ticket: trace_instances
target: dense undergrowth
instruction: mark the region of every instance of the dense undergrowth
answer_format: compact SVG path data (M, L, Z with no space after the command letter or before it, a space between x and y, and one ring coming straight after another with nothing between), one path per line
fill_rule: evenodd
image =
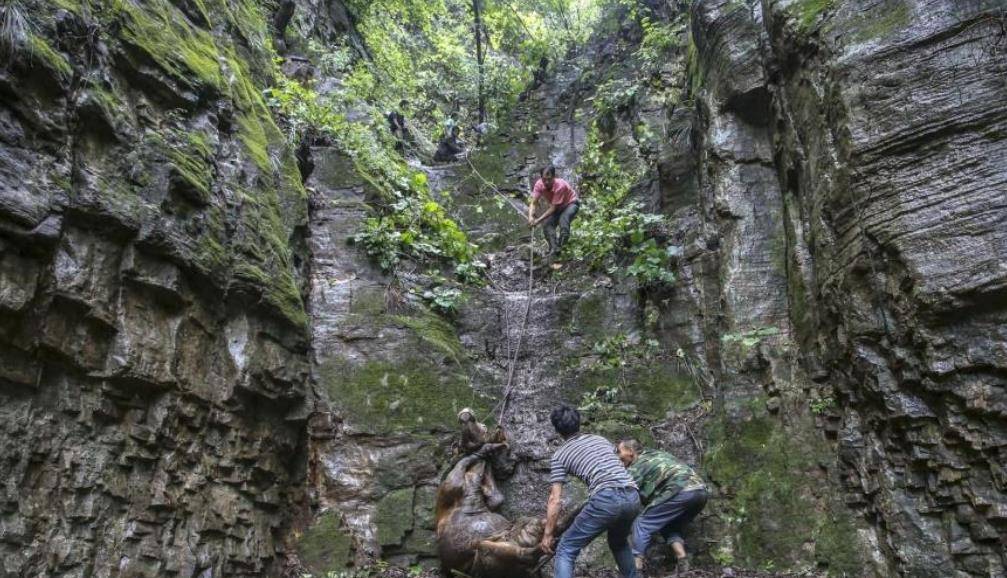
M516 4L486 0L475 3L459 0L380 0L376 2L350 1L345 4L353 15L365 49L357 51L348 40L339 45L323 46L311 41L301 47L317 67L316 77L337 80L322 87L310 80L282 78L268 92L269 103L286 119L291 141L324 137L342 149L368 184L374 212L353 238L384 269L391 272L402 259L451 266L461 281L474 281L481 270L475 247L442 206L445 197L433 198L424 173L408 164L407 157L429 160L434 142L452 126L461 127L467 139L479 122L481 131L492 130L516 102L536 73L542 75L543 65L560 57L569 45L585 40L597 4L590 2L549 0ZM394 109L407 118L408 134L399 147L390 134L385 114ZM476 49L474 18L477 5L482 25L482 52ZM435 295L432 302L444 302L444 295Z
M632 277L644 288L656 288L674 283L675 277L670 267L670 259L676 249L659 242L659 233L666 220L664 215L647 211L635 188L646 180L653 163L647 156L659 138L647 124L631 119L630 109L647 92L678 98L682 87L665 85L659 75L660 68L683 41L686 19L679 18L672 22L663 21L652 9L635 2L620 1L613 3L604 21L603 34L615 35L609 28L619 26L639 29L640 40L633 46L624 48L627 57L606 71L587 70L581 82L596 85L592 95L593 115L580 165L583 212L572 234L568 254L595 270ZM614 132L619 120L630 124L634 143L631 147L618 146Z

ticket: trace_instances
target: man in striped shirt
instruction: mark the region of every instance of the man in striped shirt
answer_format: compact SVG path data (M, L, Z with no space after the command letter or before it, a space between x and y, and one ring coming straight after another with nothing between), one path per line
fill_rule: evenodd
M550 481L552 485L547 507L547 520L540 548L546 553L553 553L553 535L561 507L563 486L571 474L588 484L589 499L570 527L564 532L555 551L555 578L573 578L574 563L581 550L600 534L607 531L608 544L624 578L637 578L633 555L628 542L633 522L640 509L640 501L635 483L617 457L614 446L606 439L598 435L580 433L580 414L575 408L564 405L552 410L551 421L555 429L566 441L552 456Z

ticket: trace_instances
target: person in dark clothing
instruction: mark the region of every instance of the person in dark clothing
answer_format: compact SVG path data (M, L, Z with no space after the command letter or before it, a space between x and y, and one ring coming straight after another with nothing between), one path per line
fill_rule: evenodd
M554 428L565 440L562 446L553 454L550 473L551 490L547 505L545 530L539 547L546 553L553 553L553 538L561 507L563 488L570 474L578 477L588 485L589 496L588 500L569 528L563 533L555 550L555 578L573 578L574 564L581 550L603 532L607 532L608 545L624 578L637 578L632 552L628 542L633 521L640 509L640 501L635 484L616 456L615 447L606 439L597 435L580 433L580 413L574 408L564 405L553 410L550 417Z
M639 490L644 509L634 523L632 549L638 571L642 568L645 552L653 536L658 533L670 544L677 560L676 570L687 571L688 565L682 531L703 509L709 497L704 482L693 469L668 452L646 449L635 438L620 441L618 448L619 458L628 470Z
M556 178L556 168L550 165L540 170L540 178L535 184L532 191L528 212L528 221L530 226L534 227L541 223L545 223L544 231L551 257L557 255L569 237L571 224L579 209L579 196L565 179ZM545 212L537 218L535 217L536 205L540 199L544 199L548 206ZM557 237L557 227L559 232Z
M402 112L408 105L408 100L400 101L398 110L394 110L387 113L386 117L389 124L390 131L396 140L396 150L402 152L405 147L405 142L407 135L407 131L405 118Z
M434 162L453 162L463 155L465 148L465 144L460 138L460 128L457 126L453 126L450 134L441 140L435 153L434 158Z
M547 72L549 61L548 57L542 55L537 68L533 74L532 82L525 88L519 96L519 102L524 102L530 95L534 91L541 87L547 78Z

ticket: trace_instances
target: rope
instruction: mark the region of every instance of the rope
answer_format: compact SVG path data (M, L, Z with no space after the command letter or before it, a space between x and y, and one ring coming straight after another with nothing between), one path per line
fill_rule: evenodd
M517 212L522 219L526 219L525 213L511 202L513 200L506 195L494 184L483 176L474 165L468 155L465 159L475 177L476 176L488 187L496 194L502 198L511 208Z
M532 229L528 245L529 252L528 283L525 308L517 343L512 352L508 352L509 362L507 381L505 385L504 395L500 403L501 407L497 417L497 424L501 426L515 385L514 377L530 314L534 288L534 251L535 231ZM471 170L480 180L496 194L500 196L523 219L527 218L525 213L513 204L510 197L506 196L499 188L483 176L466 155L465 159ZM510 342L509 335L509 325L505 314L505 323L508 323L508 346Z
M514 386L513 379L521 349L529 318L533 296L534 280L534 243L535 237L533 228L529 242L529 266L528 285L525 308L521 328L518 334L518 340L514 350L510 364L504 396L501 402L502 406L498 415L497 420L498 425L502 426L503 421Z

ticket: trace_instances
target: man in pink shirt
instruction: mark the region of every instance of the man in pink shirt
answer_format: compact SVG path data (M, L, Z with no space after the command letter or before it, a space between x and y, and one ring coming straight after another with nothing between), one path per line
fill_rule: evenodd
M528 211L528 221L530 226L534 227L541 223L545 222L544 230L551 257L557 254L569 237L571 223L579 209L579 198L577 193L567 181L555 177L556 170L551 164L540 170L540 178L534 185ZM549 206L539 218L535 218L536 206L541 199ZM556 236L556 227L559 227L558 240Z

